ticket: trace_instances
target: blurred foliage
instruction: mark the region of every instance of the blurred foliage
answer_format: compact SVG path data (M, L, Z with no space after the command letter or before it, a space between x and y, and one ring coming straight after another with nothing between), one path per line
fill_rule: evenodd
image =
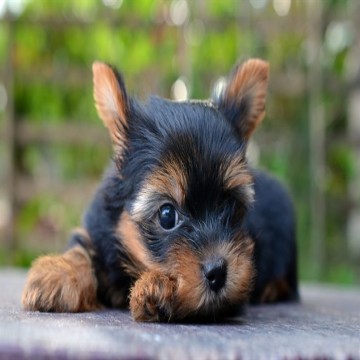
M288 13L281 17L274 9L274 2L269 0L220 1L150 0L97 0L57 1L27 0L18 2L24 6L10 21L0 21L0 64L4 64L9 54L9 42L12 38L12 60L14 68L14 100L17 121L38 126L38 133L45 126L53 125L61 134L63 125L87 125L98 130L99 134L105 132L96 115L92 98L91 63L97 59L116 65L124 73L129 92L143 98L152 93L172 98L172 85L180 77L185 79L189 95L194 98L207 98L219 77L227 73L238 59L261 56L271 63L271 79L267 118L255 137L260 150L260 165L276 174L289 186L297 209L301 278L310 280L314 278L310 231L309 190L312 179L309 170L309 147L308 100L306 78L309 65L307 49L307 10L305 1L293 0ZM19 170L22 176L44 187L19 204L19 214L16 220L16 233L19 247L12 261L17 265L28 266L35 255L48 251L58 251L65 247L68 232L73 227L79 225L82 212L91 199L91 195L111 154L109 144L100 140L86 142L87 131L78 135L85 139L77 144L64 141L27 143L19 148ZM349 256L344 239L348 183L353 174L353 160L351 150L346 141L346 104L338 93L338 85L344 86L347 54L352 44L351 33L344 22L345 40L336 46L329 42L348 10L352 0L332 0L323 3L325 20L322 25L325 82L323 98L327 114L326 168L327 180L325 187L327 207L326 230L326 267L320 278L329 281L351 283L358 281L355 267L349 266ZM79 189L69 195L66 189L76 185ZM0 264L6 261L0 251ZM4 129L2 109L0 123ZM62 184L62 191L54 191ZM6 161L0 157L0 165Z

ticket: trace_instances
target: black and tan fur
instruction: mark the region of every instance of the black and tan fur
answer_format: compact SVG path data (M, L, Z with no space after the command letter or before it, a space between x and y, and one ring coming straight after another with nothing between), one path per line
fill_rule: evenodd
M192 317L216 317L233 307L250 301L254 303L297 299L296 251L293 209L287 194L279 183L267 174L250 168L246 159L246 149L249 138L264 117L269 65L262 60L251 59L235 68L224 90L218 98L207 101L174 102L155 97L143 104L127 94L122 77L111 67L102 63L94 63L93 70L95 103L99 115L108 129L114 147L114 160L109 167L85 216L83 227L75 231L70 241L69 248L63 255L45 256L35 261L29 273L22 299L23 307L28 310L67 312L91 311L105 306L114 307L129 306L135 321L179 321Z

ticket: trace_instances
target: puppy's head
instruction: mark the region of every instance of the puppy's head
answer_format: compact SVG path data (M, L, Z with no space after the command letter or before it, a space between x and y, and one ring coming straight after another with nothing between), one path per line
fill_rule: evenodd
M118 174L119 190L125 202L115 230L135 266L128 266L128 271L134 274L151 268L173 275L178 279L177 314L182 317L195 314L215 314L228 304L238 303L246 300L250 292L253 275L253 242L242 231L243 218L253 199L252 177L249 172L245 154L248 139L263 118L268 78L268 65L264 61L252 59L236 67L229 77L227 85L218 98L205 102L173 102L158 98L152 98L143 105L127 95L122 78L114 69L102 63L93 64L95 102L99 115L108 129L113 142Z

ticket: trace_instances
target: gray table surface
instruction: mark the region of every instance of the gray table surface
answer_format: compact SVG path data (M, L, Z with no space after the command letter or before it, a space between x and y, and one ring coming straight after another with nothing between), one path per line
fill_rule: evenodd
M73 314L53 314L22 311L19 302L26 272L14 269L0 269L0 359L149 359L334 359L360 359L360 290L309 284L301 286L302 304L286 304L249 307L246 314L229 322L217 324L153 324L135 323L127 311L110 310L91 313Z

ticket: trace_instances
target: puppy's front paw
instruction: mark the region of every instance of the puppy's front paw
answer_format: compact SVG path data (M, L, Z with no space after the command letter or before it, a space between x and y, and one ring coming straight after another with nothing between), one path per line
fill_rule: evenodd
M130 308L133 318L137 321L147 321L151 322L160 321L170 321L173 314L175 293L177 289L177 283L176 279L158 272L145 272L135 284L131 290L130 299Z
M36 260L29 272L27 281L24 288L22 298L22 304L25 310L37 311L60 312L74 312L89 311L98 308L98 304L96 300L96 293L97 285L95 277L92 270L90 258L82 248L75 248L62 255L44 256Z

